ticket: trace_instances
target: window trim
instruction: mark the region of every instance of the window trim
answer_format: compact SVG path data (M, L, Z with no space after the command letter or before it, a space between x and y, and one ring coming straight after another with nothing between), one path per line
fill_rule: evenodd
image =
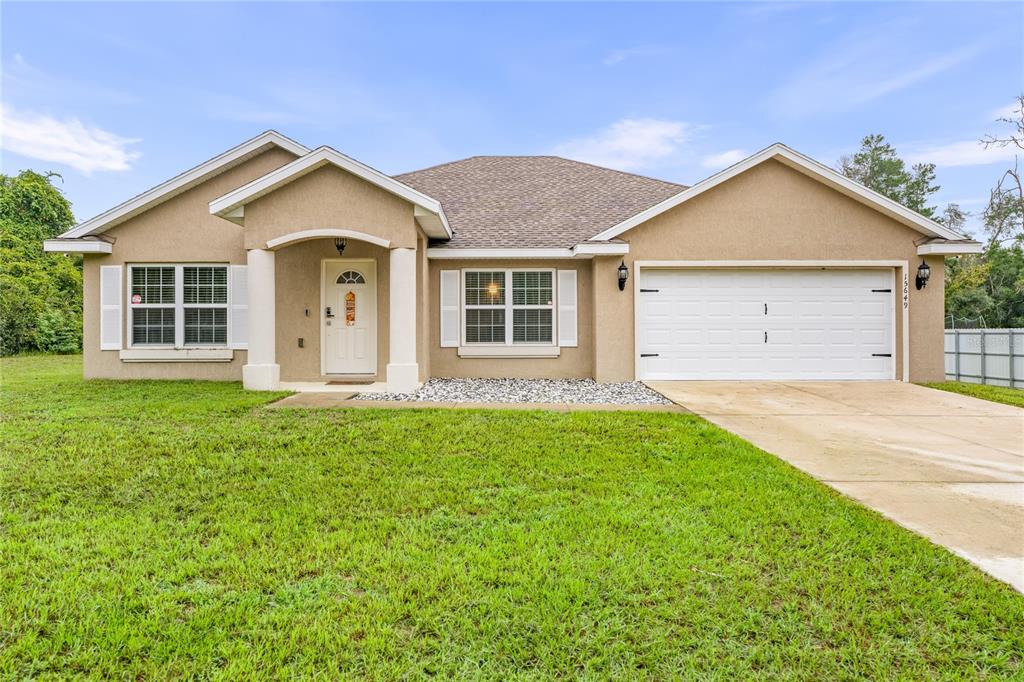
M460 269L460 346L468 348L520 348L524 347L551 348L558 346L557 314L558 305L557 296L557 270L553 268L537 268L517 267L513 268L491 267L478 267ZM498 305L483 304L468 306L472 309L499 309L505 311L505 339L504 343L490 342L468 342L466 338L466 313L467 309L466 296L466 274L471 273L485 273L500 272L504 273L505 289L505 303ZM512 272L550 272L552 297L550 305L538 304L526 304L518 305L514 303ZM517 342L513 341L514 331L514 313L516 309L530 309L551 310L551 325L552 333L550 342Z
M125 309L125 320L127 339L126 348L142 350L199 349L231 349L231 340L232 336L231 321L232 292L230 262L140 262L126 264ZM227 297L226 303L209 304L205 303L191 304L184 304L184 267L224 267L227 275L226 285ZM137 268L167 268L174 267L174 304L132 304L132 291L133 271ZM226 342L222 344L184 344L185 316L184 311L189 308L221 308L226 310ZM134 343L133 310L144 308L173 308L175 320L174 344L156 344Z

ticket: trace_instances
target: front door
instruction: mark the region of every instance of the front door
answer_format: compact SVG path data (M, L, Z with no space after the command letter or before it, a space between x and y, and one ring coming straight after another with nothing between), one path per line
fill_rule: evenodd
M325 374L375 374L377 362L377 337L376 274L374 261L335 260L324 262L324 297L322 315L324 346L323 368Z

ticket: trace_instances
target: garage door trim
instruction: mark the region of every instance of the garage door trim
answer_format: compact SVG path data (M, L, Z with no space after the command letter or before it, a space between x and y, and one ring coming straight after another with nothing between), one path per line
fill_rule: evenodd
M732 269L894 269L896 282L902 282L899 292L894 292L895 303L901 309L901 333L902 381L909 382L910 368L909 337L909 262L905 260L706 260L702 261L684 260L633 260L634 354L634 377L639 378L641 373L639 348L640 344L640 270L645 269L682 269L686 268L697 269L725 268Z

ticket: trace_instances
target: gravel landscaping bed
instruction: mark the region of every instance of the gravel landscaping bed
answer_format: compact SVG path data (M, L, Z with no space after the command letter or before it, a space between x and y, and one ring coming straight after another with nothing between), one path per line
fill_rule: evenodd
M354 397L360 400L449 402L459 403L478 402L513 403L530 403L651 405L672 404L669 400L639 382L611 383L598 383L590 379L550 380L542 379L466 379L432 378L414 393L360 393Z

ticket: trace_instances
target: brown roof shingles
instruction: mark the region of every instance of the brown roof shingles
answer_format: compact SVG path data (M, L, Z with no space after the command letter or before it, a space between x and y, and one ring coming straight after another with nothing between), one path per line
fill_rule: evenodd
M396 176L398 180L441 202L454 234L451 240L438 245L450 248L532 248L569 247L592 238L602 231L682 191L685 186L552 156L478 156Z

